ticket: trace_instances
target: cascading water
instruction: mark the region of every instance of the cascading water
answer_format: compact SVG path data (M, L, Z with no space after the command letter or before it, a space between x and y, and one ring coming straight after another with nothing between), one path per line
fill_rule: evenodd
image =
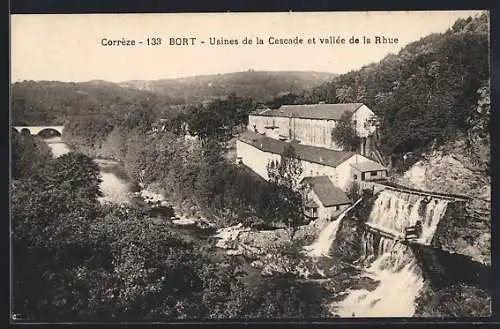
M349 291L346 298L332 306L332 312L342 317L402 317L413 316L415 309L414 302L424 282L420 269L411 251L407 246L389 238L379 236L369 232L365 232L362 238L362 250L363 254L360 260L367 266L365 275L378 282L377 287L371 291L364 289ZM418 242L426 245L430 244L439 222L446 210L448 201L391 190L384 190L378 196L374 204L367 223L368 225L402 237L406 227L413 225L420 219L422 225L422 234Z
M328 257L329 252L330 248L335 240L338 230L343 219L347 213L359 203L361 199L355 202L355 203L345 210L334 220L330 222L323 228L318 237L311 245L304 247L311 257L317 257L324 256Z

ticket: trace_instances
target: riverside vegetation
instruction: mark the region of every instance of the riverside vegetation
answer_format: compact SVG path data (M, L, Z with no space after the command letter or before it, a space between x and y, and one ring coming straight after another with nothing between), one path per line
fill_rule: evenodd
M14 124L65 124L64 141L78 151L53 159L48 148L38 137L12 133L12 207L14 267L14 312L34 321L219 319L228 318L315 318L327 316L324 286L300 279L291 272L262 278L239 257L226 257L205 239L186 239L166 225L145 217L137 210L99 202L99 170L91 157L107 157L121 162L129 179L165 196L170 203L190 216L203 216L220 228L242 223L246 226L285 227L290 223L275 209L288 209L290 214L296 214L283 197L283 185L265 182L246 168L233 164L231 157L234 138L245 127L248 113L263 104L274 108L284 104L327 102L363 102L379 116L379 148L391 162L394 171L402 173L435 149L460 140L465 157L476 160L475 173L489 181L489 104L488 27L487 14L475 18L459 19L447 33L431 35L408 45L398 54L388 56L379 62L334 78L330 81L302 92L295 90L274 95L274 99L261 98L252 90L252 98L231 93L222 98L196 96L196 102L209 98L209 102L189 104L164 92L144 91L103 82L77 84L53 82L23 82L12 85L12 115ZM419 313L425 315L460 315L486 308L489 292L483 289L461 286L457 289L426 290L419 300ZM340 243L330 251L338 256L334 267L338 274L328 290L341 292L354 284L348 280L355 268L347 265L356 259L361 234L352 219L346 218L339 230ZM464 302L462 294L478 302L470 310L456 307ZM275 251L300 256L291 240L289 248L280 248ZM366 206L357 210L358 217L366 217Z

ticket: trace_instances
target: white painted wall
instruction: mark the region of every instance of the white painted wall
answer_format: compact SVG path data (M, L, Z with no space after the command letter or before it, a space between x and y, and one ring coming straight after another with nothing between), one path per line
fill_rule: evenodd
M324 175L328 176L334 183L334 181L336 174L336 169L332 167L327 166L316 163L304 161L301 161L302 166L303 170L303 173L301 178L311 176L322 176Z
M265 126L272 126L273 124L273 117L254 115L250 114L249 116L247 129L251 131L254 131L254 125L258 132L263 132L266 130Z
M263 152L259 149L237 139L236 144L236 156L241 158L242 162L266 180L268 179L267 172L267 164L272 160L280 162L281 156L278 154ZM308 176L318 176L327 175L334 183L336 170L335 168L311 162L301 160L303 172L300 178L301 179Z
M374 126L367 125L367 123L371 118L375 116L374 112L373 112L365 105L363 105L352 114L351 120L356 120L356 131L359 137L366 137L373 134L376 131Z
M368 160L369 159L359 154L355 154L335 168L311 162L301 160L303 171L300 179L310 176L328 176L334 185L347 192L348 185L352 180L352 169L351 164ZM268 180L267 169L267 164L271 161L280 161L281 156L278 154L263 152L257 148L244 142L237 140L236 143L236 149L237 157L241 158L243 163L266 180Z
M340 149L332 140L331 134L333 130L336 125L336 121L332 120L319 120L315 119L293 118L293 137L296 139L301 141L301 144L328 148L333 149Z
M278 139L280 135L300 140L301 144L328 148L341 151L341 147L337 145L332 141L331 134L336 125L336 120L323 120L299 118L279 117L274 117L255 115L249 115L249 119L248 130L254 131L255 127L259 133L265 132L268 137ZM356 121L356 128L357 134L361 137L367 137L375 132L375 126L367 126L367 122L375 115L366 105L363 105L354 112L351 120ZM267 126L278 126L278 131L264 128ZM290 129L292 133L290 137Z
M336 179L334 183L335 185L345 191L347 190L349 184L352 179L352 169L351 164L358 162L363 162L369 159L359 154L356 154L351 157L338 166L337 167L337 172Z
M261 150L239 140L236 140L236 149L237 157L240 157L243 163L250 168L259 175L268 181L267 169L267 165L271 160L280 161L280 155L270 153L262 152Z

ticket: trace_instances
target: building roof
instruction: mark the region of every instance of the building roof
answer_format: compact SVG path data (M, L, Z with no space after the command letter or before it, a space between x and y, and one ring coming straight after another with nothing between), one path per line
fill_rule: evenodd
M286 145L293 145L298 159L306 161L320 164L332 167L336 167L354 155L356 154L354 152L338 151L325 148L312 146L291 142L291 143L267 137L258 133L250 131L246 131L240 136L240 140L261 150L262 151L277 154L281 154L283 151Z
M319 103L321 104L297 105L283 105L279 108L273 110L267 109L258 113L257 115L266 116L289 117L293 117L313 119L334 120L339 120L345 111L352 113L361 107L364 103L353 103L331 104L327 104Z
M313 191L320 200L323 205L327 207L338 205L350 204L352 202L347 195L339 188L334 186L330 179L326 176L318 176L314 177L305 177L301 182L310 185Z
M361 162L351 164L351 166L361 172L378 171L382 170L386 170L388 169L379 163L369 159L366 159Z

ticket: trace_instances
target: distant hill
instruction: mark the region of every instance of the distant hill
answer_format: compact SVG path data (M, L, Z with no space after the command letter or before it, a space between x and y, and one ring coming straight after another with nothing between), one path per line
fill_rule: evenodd
M14 125L50 125L63 124L70 116L91 115L96 114L114 116L123 116L128 112L149 107L157 112L167 108L172 104L179 104L176 100L169 98L165 95L159 96L153 93L121 87L114 83L97 80L80 83L52 81L26 81L13 83L11 87L11 120Z
M122 83L115 83L102 80L93 80L86 82L32 81L17 82L12 84L12 122L17 125L54 124L62 124L69 116L96 114L124 115L127 111L133 111L150 106L156 114L171 110L182 104L194 104L212 100L218 98L224 98L233 93L241 97L250 97L256 101L265 102L283 94L303 92L331 79L337 75L320 72L278 72L248 71L243 72L151 81L130 81Z
M265 102L285 93L299 93L304 90L313 88L334 78L337 75L333 73L301 71L253 71L249 71L223 74L197 76L175 79L166 79L151 81L147 81L137 80L120 83L120 86L167 95L172 98L184 100L185 103L196 103L226 96L231 93L244 97L249 97L255 100Z

